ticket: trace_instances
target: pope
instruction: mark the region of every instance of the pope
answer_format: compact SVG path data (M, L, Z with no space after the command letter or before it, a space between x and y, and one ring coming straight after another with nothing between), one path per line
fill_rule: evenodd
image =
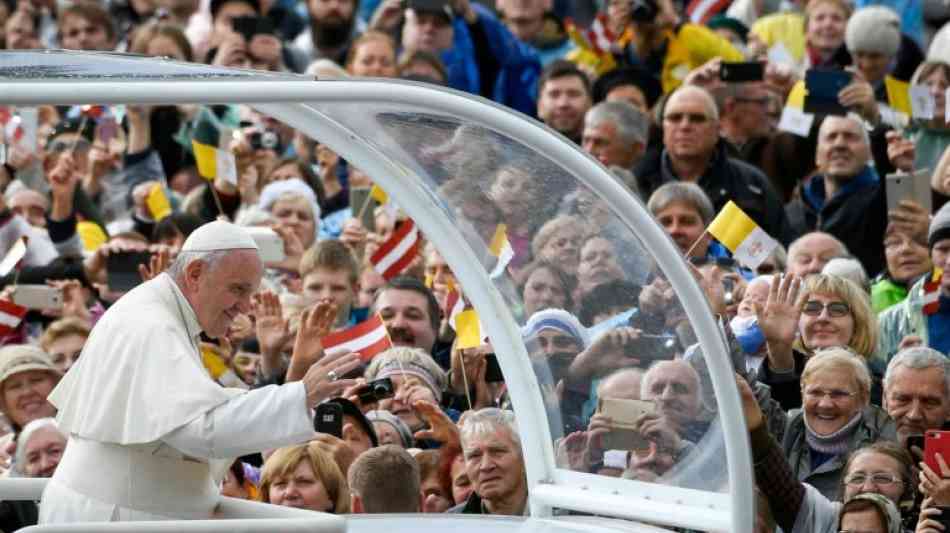
M361 364L355 353L324 357L309 369L302 381L247 391L222 387L210 379L203 366L199 350L200 333L213 338L224 336L235 317L250 310L251 297L260 284L264 268L255 242L242 228L217 220L192 232L169 270L129 292L108 310L94 328L77 363L53 391L48 400L58 408L59 427L70 439L56 472L44 491L40 509L39 524L100 521L192 519L210 519L220 496L216 483L236 456L310 440L314 435L310 409L323 400L337 395L354 381L338 379ZM309 310L303 317L294 350L310 356L317 348L321 317Z

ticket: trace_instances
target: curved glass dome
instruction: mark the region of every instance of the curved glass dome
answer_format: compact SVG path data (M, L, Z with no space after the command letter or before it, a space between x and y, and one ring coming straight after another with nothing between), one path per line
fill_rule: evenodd
M746 432L725 344L704 297L675 246L623 183L572 143L533 120L472 95L415 83L378 80L314 81L300 76L274 76L113 55L33 52L0 55L0 77L13 76L0 82L0 103L22 105L54 103L97 104L178 102L249 104L324 143L382 186L446 259L477 312L501 364L517 418L528 475L532 516L550 516L564 510L709 531L752 532L752 477ZM611 414L615 430L604 444L606 465L593 474L576 471L577 432L587 429L594 414L606 410ZM652 425L659 437L646 442L631 430L639 413L662 413L665 423ZM556 309L572 300L584 303L586 325ZM57 67L32 71L12 67L42 60ZM544 256L557 268L528 268L532 256ZM514 255L499 269L499 251L507 247ZM577 281L559 281L561 271Z

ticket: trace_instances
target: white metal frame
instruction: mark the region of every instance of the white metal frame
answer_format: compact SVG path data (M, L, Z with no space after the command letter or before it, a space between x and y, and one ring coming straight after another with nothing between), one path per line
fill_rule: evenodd
M639 202L598 163L540 124L486 100L455 91L415 83L374 80L314 82L303 78L299 81L242 82L238 81L87 81L43 82L21 81L0 84L0 103L16 105L77 104L239 103L251 105L324 143L347 160L359 162L359 167L383 187L418 224L442 254L474 303L498 352L519 355L500 359L519 418L531 497L531 516L549 516L553 507L643 519L698 529L715 529L751 533L753 521L753 482L749 443L729 358L704 296L672 242ZM556 469L553 448L540 394L516 322L475 254L441 208L433 203L431 194L417 194L423 187L421 180L360 139L360 134L318 112L319 107L339 103L360 103L416 107L451 115L468 122L480 124L517 140L556 163L589 186L655 256L658 264L671 282L704 350L717 399L728 461L729 497L709 493L697 503L697 492L654 484L644 491L656 497L635 505L606 478L584 477L585 486L574 486L575 474ZM673 519L650 512L651 504L657 512L662 506L680 504Z

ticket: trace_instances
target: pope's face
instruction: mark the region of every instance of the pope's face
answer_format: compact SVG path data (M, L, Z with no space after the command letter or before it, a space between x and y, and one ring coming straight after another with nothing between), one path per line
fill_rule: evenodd
M189 265L187 275L193 292L192 305L197 315L199 323L205 333L213 339L226 334L231 323L239 314L251 312L251 295L258 289L263 273L263 266L256 250L233 250L212 264L210 269L205 262L196 262Z

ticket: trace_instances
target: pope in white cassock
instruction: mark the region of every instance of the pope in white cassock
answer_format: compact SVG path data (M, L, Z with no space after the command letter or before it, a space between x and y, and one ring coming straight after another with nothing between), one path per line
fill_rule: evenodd
M360 365L357 356L326 357L311 367L302 381L248 391L221 387L206 374L199 352L199 333L213 337L225 335L234 317L249 310L264 271L254 240L241 228L219 220L202 226L186 240L178 257L168 271L134 289L112 306L95 326L78 362L52 392L48 400L57 407L60 429L69 435L69 443L58 467L42 496L39 523L210 518L220 496L216 483L236 456L309 440L314 434L310 409L324 399L336 395L352 381L336 379ZM313 314L305 313L294 351L313 342L301 339L309 330Z

